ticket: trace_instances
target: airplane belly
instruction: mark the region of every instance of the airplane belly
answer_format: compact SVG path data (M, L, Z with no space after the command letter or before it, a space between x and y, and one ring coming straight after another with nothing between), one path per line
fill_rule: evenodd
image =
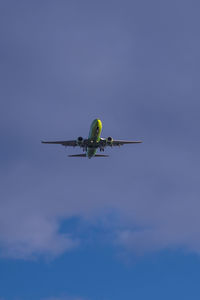
M94 148L92 148L88 147L87 152L87 157L89 158L93 157L96 153L97 150Z

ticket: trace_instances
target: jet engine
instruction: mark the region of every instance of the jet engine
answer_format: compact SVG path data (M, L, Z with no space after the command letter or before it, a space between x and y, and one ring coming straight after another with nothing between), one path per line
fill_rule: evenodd
M111 147L113 140L113 138L109 136L106 140L108 146L109 144Z
M79 136L77 139L77 144L80 146L82 146L84 142L84 141L83 137Z

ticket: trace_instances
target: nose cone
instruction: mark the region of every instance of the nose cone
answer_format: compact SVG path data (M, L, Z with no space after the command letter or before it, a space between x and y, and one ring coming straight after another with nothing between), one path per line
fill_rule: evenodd
M102 128L102 123L100 119L94 119L93 123L92 121L92 126L93 126L97 127Z
M97 123L99 128L102 128L102 123L100 119L97 119Z

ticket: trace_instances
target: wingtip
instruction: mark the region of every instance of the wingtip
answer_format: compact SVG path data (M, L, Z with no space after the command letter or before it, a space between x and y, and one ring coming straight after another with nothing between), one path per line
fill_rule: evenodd
M135 143L143 143L143 140L137 140L139 141L135 141Z

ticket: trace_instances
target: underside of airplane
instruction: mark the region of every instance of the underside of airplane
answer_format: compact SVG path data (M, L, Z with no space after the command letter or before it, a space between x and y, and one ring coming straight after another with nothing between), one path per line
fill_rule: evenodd
M102 138L100 137L102 129L102 124L101 120L97 119L95 119L91 124L88 138L86 139L80 136L76 140L60 141L42 141L42 143L47 144L59 144L65 146L70 146L74 147L79 146L86 153L82 154L68 155L70 157L86 157L90 158L95 157L108 157L108 155L100 154L96 154L96 153L98 149L102 152L107 147L120 146L126 144L135 144L142 143L142 141L134 141L120 140L116 140L109 136L108 138Z

